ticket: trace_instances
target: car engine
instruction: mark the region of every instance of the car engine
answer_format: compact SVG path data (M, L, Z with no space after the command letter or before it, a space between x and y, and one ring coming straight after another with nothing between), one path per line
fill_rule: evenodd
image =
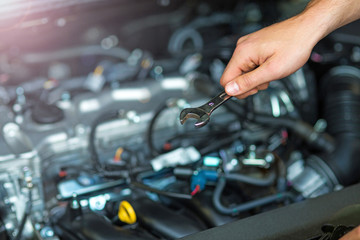
M181 126L179 116L182 109L201 105L223 90L219 80L231 56L238 38L300 12L308 1L246 1L112 0L5 0L0 5L0 171L0 239L88 240L107 239L292 239L337 239L359 224L360 167L360 40L358 21L336 31L324 39L315 47L307 64L289 77L271 83L268 89L242 100L232 98L214 112L210 122L204 128L195 128L191 119Z

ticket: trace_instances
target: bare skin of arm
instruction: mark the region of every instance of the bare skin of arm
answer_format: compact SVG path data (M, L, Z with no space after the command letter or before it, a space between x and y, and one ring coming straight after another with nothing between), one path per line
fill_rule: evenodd
M275 24L243 37L238 40L237 45L232 57L227 66L220 81L221 85L225 87L225 91L230 95L240 98L244 98L268 87L269 82L285 77L293 73L303 66L307 61L313 48L317 42L334 30L355 20L360 18L360 0L312 0L302 13L284 21Z
M226 68L220 81L225 90L229 95L244 98L268 87L269 82L285 77L293 73L303 66L307 61L313 48L317 42L334 30L355 20L360 18L360 0L312 0L308 5L304 11L298 15L279 23L275 24L243 37L238 40L236 48L231 59ZM339 240L360 240L360 226L359 226Z

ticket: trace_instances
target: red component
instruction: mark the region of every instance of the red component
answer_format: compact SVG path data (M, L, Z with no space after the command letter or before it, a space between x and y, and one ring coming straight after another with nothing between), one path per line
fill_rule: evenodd
M284 130L281 132L282 140L282 144L285 144L288 138L288 132Z
M61 170L58 174L60 178L66 177L67 176L67 172L63 170Z
M195 189L191 192L191 196L193 196L199 192L200 192L200 185L196 185Z
M172 144L167 142L167 144L166 142L163 146L163 149L166 151L170 151L172 148Z

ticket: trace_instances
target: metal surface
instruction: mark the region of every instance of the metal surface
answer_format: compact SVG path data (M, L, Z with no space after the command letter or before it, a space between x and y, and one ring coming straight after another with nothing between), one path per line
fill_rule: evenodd
M205 104L199 107L195 108L186 108L181 111L180 116L180 120L181 124L185 123L187 119L192 118L196 119L197 121L194 125L199 128L204 126L209 122L211 113L217 108L231 98L231 96L227 95L225 91L224 91L209 101Z
M322 234L321 228L324 224L341 225L358 225L360 221L358 217L360 201L358 197L360 194L360 184L313 199L308 200L254 216L208 230L183 238L185 240L210 240L225 239L270 240L300 240L311 239Z

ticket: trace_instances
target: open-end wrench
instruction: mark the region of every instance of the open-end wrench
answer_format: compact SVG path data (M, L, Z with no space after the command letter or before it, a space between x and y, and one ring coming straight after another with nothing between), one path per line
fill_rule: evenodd
M195 127L199 128L204 126L209 122L211 113L217 108L229 99L232 97L228 95L227 95L225 91L224 91L209 101L205 104L199 107L195 108L186 108L181 111L180 116L180 124L184 124L187 119L192 118L196 119Z

